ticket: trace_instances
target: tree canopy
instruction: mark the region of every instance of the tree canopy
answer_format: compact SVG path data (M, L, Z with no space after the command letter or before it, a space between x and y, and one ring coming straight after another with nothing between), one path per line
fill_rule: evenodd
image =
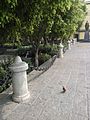
M18 0L1 0L0 7L0 38L1 36L1 35L8 37L12 39L16 39L16 40L24 38L22 37L24 36L28 36L32 38L32 40L39 40L43 37L51 36L63 39L69 38L78 28L79 25L83 20L85 16L86 11L85 10L85 3L80 0L51 0L53 1L49 0L24 0L26 1L21 0L17 1ZM3 33L4 31L4 35Z
M14 43L16 41L20 46L22 42L23 44L24 38L28 43L28 39L31 41L35 48L37 52L35 53L38 53L38 48L40 44L42 38L45 40L47 37L52 40L52 39L57 38L55 39L67 40L72 36L79 27L84 19L86 12L86 6L84 2L85 1L77 0L17 0L1 0L0 5L0 40L2 40L4 42L9 41Z

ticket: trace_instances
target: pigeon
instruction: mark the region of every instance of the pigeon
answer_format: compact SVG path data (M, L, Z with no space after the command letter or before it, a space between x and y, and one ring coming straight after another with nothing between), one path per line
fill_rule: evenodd
M66 87L64 85L63 87L63 93L67 92L66 91Z

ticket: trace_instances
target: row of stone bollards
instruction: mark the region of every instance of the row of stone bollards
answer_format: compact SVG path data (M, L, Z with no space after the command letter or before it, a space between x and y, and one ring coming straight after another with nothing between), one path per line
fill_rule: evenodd
M68 45L68 50L72 49L71 48L71 44L73 44L73 46L76 42L77 41L75 37L74 39L70 40L67 41ZM61 42L59 48L60 46L60 48L58 57L61 58L63 58L64 57L63 52L63 51L64 46L63 46Z
M30 94L28 89L27 78L26 70L28 69L28 65L25 61L24 63L19 56L17 56L14 63L9 67L11 71L13 71L12 85L13 89L13 93L12 98L14 102L18 102L18 103L22 102L26 102L30 97ZM60 42L60 46L59 57L62 58L63 58L63 47L64 47ZM76 43L76 39L73 39L73 41L68 41L68 48L70 51L71 47L71 43L74 44Z

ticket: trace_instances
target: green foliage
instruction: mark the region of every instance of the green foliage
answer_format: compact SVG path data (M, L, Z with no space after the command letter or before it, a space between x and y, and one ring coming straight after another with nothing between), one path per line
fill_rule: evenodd
M81 24L84 19L86 13L85 10L85 6L84 2L79 1L81 0L77 0L71 1L73 0L68 0L62 1L62 0L59 2L61 3L57 5L61 7L58 7L56 16L54 21L54 25L52 27L52 31L50 36L54 37L59 38L62 40L66 39L68 40L73 33L74 35L74 33L77 29L80 24Z
M13 42L17 40L18 44L22 44L20 42L24 35L25 36L29 36L29 37L31 41L35 41L34 43L35 45L39 45L42 37L44 38L48 36L53 37L64 39L67 39L77 30L78 26L83 20L85 16L86 12L86 7L84 3L80 0L59 0L47 1L49 0L32 1L28 0L24 1L20 0L19 1L15 0L4 0L6 1L1 0L0 9L0 15L1 13L0 20L0 24L2 29L2 33L4 29L7 36L6 36L10 41L10 38Z
M32 46L31 45L29 46L22 46L18 48L18 53L17 54L22 57L25 57L27 53L28 52L32 50Z
M62 41L67 40L73 35L82 23L86 14L86 7L84 2L80 0L51 0L53 1L47 0L22 0L1 0L0 7L0 36L1 40L6 42L8 41L13 43L17 42L20 47L23 43L30 41L29 42L33 45L35 52L36 50L35 59L38 59L38 51L41 41L42 37L45 40L47 37L52 40L55 38L57 39L61 39Z
M51 55L50 55L46 53L40 53L39 56L39 65L40 65L51 58Z
M15 7L16 7L17 1L18 0L1 0L0 3L0 28L3 27L4 27L4 25L13 19L14 15L13 15Z
M59 46L55 44L51 45L49 44L45 45L44 44L40 45L40 50L39 48L41 54L42 53L46 53L52 56L57 55L58 49L59 51Z
M27 73L29 73L33 70L34 66L34 65L31 58L22 58L22 60L26 62L28 64L28 68Z
M3 58L3 60L0 64L0 92L4 91L5 90L11 85L11 81L12 73L9 69L9 66L13 63L13 59L15 58L8 57L7 58Z
M57 55L57 54L59 50L59 46L55 44L51 47L51 50L49 54L52 56Z
M49 44L46 45L42 44L41 44L39 48L39 51L43 53L50 53L51 49L51 45Z
M16 14L17 0L1 0L0 3L0 39L4 42L2 43L7 42L8 42L8 41L13 43L16 42L19 44L17 45L21 45L20 41L21 37L21 32L20 34L21 26L20 20Z
M6 72L6 70L4 70L4 69L0 64L0 78L3 78L5 76Z
M19 48L18 43L14 43L6 42L8 43L4 43L3 46L3 47L8 48L18 48L18 46Z

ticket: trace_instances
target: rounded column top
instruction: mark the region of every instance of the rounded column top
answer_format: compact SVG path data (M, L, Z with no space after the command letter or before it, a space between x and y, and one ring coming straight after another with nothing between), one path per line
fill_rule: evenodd
M59 47L60 45L60 49L61 48L65 47L61 44L63 43L60 43Z
M69 41L68 39L68 43L71 43L70 39Z
M15 58L15 62L16 64L22 62L22 60L20 56L18 56Z
M17 56L15 59L14 63L9 67L13 72L17 72L26 71L28 68L28 64L25 62L23 62L20 56Z

